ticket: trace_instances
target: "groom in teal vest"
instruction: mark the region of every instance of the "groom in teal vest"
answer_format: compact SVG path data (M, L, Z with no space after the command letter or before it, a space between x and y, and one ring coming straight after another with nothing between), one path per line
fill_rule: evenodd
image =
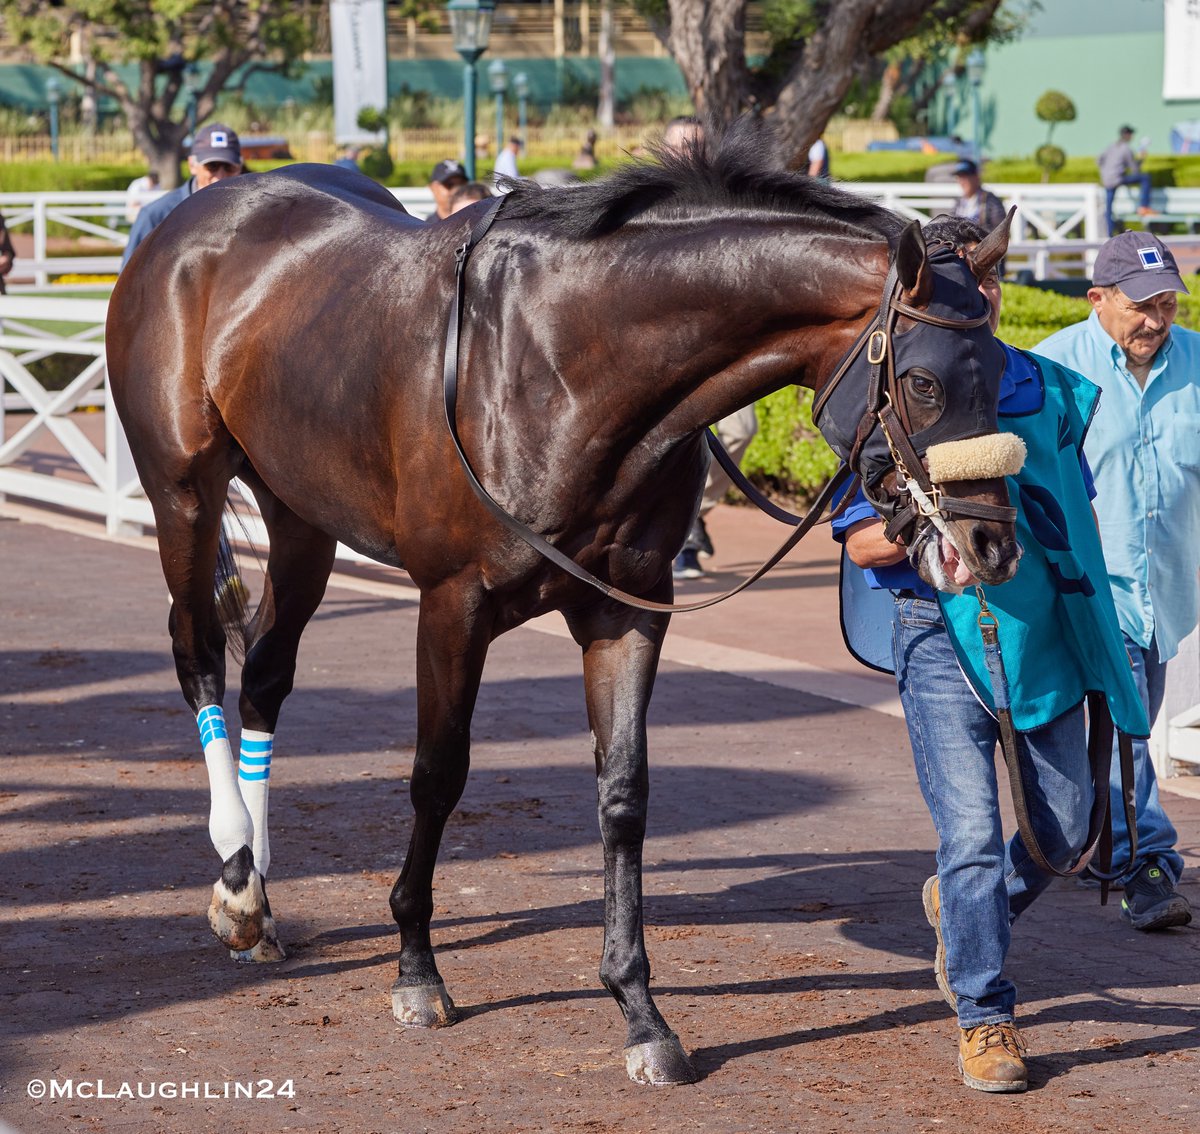
M861 497L833 525L851 563L842 562L843 626L848 644L861 661L896 673L919 782L938 835L937 874L927 880L922 895L927 916L936 933L935 979L959 1021L958 1065L965 1085L990 1093L1027 1089L1024 1043L1015 1025L1016 987L1003 973L1013 922L1054 879L1034 862L1020 832L1004 840L995 763L999 730L995 692L985 664L977 598L944 579L935 593L908 564L908 548L887 542L878 516ZM1081 448L1099 396L1095 386L1063 367L1003 345L1005 357L998 416L1001 429L1021 436L1028 452L1024 469L1008 482L1024 554L1013 581L982 589L998 625L1008 679L1007 693L1035 836L1050 865L1060 871L1075 865L1085 846L1094 794L1085 734L1084 697L1101 693L1118 729L1144 737L1149 729L1122 644L1089 501L1093 485ZM985 233L970 220L940 217L925 228L926 241L945 241L968 260ZM997 327L1001 296L998 278L991 272L979 280ZM880 627L890 632L890 658L877 637Z

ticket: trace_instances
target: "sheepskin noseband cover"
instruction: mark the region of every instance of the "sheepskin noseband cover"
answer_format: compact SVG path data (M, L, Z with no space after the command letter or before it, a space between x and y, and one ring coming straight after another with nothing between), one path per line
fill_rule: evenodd
M989 435L951 441L932 445L927 449L926 458L930 479L936 483L997 478L1016 475L1024 465L1027 447L1022 439L1011 433L998 433Z

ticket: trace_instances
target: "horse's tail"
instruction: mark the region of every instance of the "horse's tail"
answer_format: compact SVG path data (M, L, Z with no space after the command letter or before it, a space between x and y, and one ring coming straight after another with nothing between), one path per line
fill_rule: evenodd
M244 661L249 614L248 607L249 591L239 571L229 534L232 520L242 526L231 500L227 498L219 538L218 555L214 580L214 595L218 616L224 629L231 652L239 663Z

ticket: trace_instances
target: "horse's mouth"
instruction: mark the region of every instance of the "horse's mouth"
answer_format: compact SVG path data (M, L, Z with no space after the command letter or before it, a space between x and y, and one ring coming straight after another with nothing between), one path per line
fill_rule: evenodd
M997 546L985 560L970 550L971 541L963 538L961 531L952 531L953 538L949 538L929 523L914 541L909 553L910 562L921 578L935 589L952 593L960 593L967 588L979 584L998 585L1010 580L1015 573L1022 550L1014 540L1011 545Z

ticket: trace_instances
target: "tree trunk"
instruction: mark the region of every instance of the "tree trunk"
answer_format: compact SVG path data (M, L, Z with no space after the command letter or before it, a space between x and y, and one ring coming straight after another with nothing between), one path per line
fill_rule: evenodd
M871 114L871 121L879 123L887 120L894 99L899 90L902 73L902 65L896 61L891 61L885 66L882 74L879 95Z
M613 0L602 0L599 19L598 51L600 66L600 80L597 119L601 127L610 128L614 125L615 87L615 34Z
M702 4L692 0L669 0L670 24L668 47L682 72L697 113L721 121L730 121L749 106L749 73L745 57L745 0L711 0Z

